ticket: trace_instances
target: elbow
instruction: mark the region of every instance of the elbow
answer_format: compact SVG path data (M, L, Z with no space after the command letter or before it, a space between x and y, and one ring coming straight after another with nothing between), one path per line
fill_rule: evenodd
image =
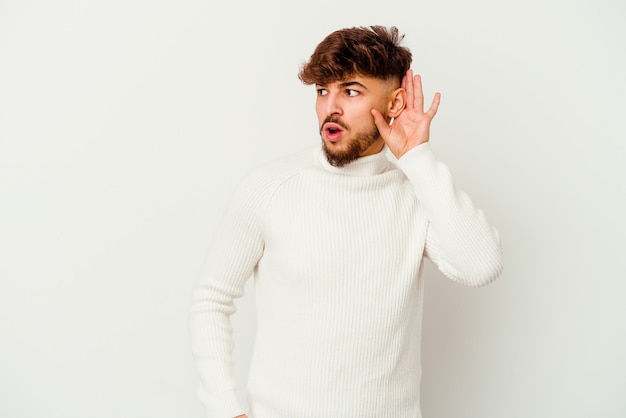
M444 263L439 267L443 274L454 281L470 287L482 287L492 283L502 274L503 268L502 253L499 248L487 256L483 255L464 260L455 265Z
M471 287L482 287L490 284L500 277L503 271L503 267L502 252L500 248L496 248L489 256L477 257L476 261L472 264L465 277L464 283Z
M465 280L466 284L471 287L482 287L490 284L500 277L502 273L503 269L503 265L500 259L499 262L486 265L479 271L474 272L469 278Z

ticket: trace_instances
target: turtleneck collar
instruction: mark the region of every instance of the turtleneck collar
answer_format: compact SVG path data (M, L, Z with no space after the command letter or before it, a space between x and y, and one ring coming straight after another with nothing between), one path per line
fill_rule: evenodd
M356 160L342 167L333 167L327 160L323 149L320 147L316 151L316 159L321 167L326 171L347 176L372 176L386 172L394 168L391 162L387 157L387 147L386 144L379 153L359 158Z

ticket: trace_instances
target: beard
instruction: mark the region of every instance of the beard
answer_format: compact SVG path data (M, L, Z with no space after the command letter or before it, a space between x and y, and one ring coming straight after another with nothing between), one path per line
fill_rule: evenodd
M327 160L333 167L342 167L356 160L372 145L380 138L380 134L376 126L373 124L370 128L356 133L354 137L345 149L341 150L333 150L329 149L325 141L322 140L323 150ZM327 117L322 126L328 122L333 122L347 129L345 125L336 118L332 117Z

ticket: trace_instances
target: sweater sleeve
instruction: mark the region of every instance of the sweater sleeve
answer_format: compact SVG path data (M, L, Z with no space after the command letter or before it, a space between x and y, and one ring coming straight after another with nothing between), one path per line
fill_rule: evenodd
M263 252L264 245L261 233L261 215L263 208L263 191L252 176L243 183L234 194L214 235L201 272L196 280L192 294L189 316L189 322L192 351L199 374L200 381L197 395L205 408L209 418L231 418L245 413L236 397L236 384L233 374L233 362L232 353L234 345L230 316L237 310L233 301L243 295L245 283L251 276Z
M467 194L454 187L449 170L444 164L436 160L428 141L409 151L398 160L398 164L411 183L418 199L428 218L428 228L426 242L425 255L435 263L444 275L451 279L470 286L480 286L485 285L496 279L502 273L502 251L498 231L488 224L483 212L475 207Z

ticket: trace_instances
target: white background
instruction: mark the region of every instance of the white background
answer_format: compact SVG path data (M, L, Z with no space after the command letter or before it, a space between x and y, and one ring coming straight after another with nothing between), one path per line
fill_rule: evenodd
M373 24L398 25L414 55L414 70L422 75L427 96L442 91L442 104L432 129L433 149L502 235L506 269L496 284L471 290L447 281L429 265L425 301L422 402L424 418L622 418L626 416L626 310L625 215L626 5L621 1L416 1L218 2L186 0L33 1L0 0L0 416L10 418L201 418L205 415L196 398L196 372L189 348L187 313L190 292L213 230L234 187L252 167L274 158L318 143L313 88L301 85L295 74L318 42L333 29ZM237 376L244 382L253 330L252 288L235 316Z

